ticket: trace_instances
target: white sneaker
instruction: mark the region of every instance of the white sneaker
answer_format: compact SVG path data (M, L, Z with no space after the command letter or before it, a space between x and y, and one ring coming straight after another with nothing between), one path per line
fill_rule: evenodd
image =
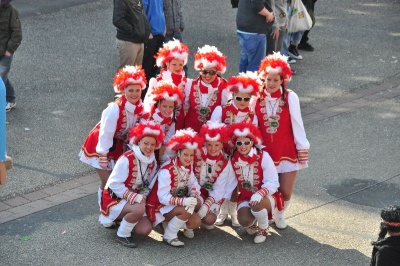
M165 243L170 245L174 247L182 247L184 246L184 242L180 241L178 238L172 239L167 239L163 238L163 242L165 242Z
M204 228L208 230L210 230L214 229L215 226L213 225L209 225L203 224Z
M219 226L223 225L228 215L226 214L219 214L215 223L214 224L218 226Z
M12 102L6 102L6 105L5 110L8 112L9 111L16 106L16 103L14 102L10 103Z
M257 232L257 234L255 238L254 239L254 243L258 244L261 243L265 242L267 237L269 234L269 229L267 228L265 229L259 229Z
M282 229L282 230L287 228L288 225L287 224L284 219L284 217L280 217L278 218L274 218L274 220L275 224L278 229Z
M184 229L183 234L186 238L190 238L188 239L194 238L194 233L193 229Z
M113 222L109 223L102 224L103 226L103 227L107 228L111 228L115 226L116 226L115 222Z
M239 227L241 226L238 220L237 215L232 215L231 218L232 226L235 227Z

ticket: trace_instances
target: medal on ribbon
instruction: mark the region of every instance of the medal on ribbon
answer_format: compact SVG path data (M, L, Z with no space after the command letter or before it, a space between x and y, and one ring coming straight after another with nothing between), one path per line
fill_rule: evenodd
M203 188L207 190L208 191L214 190L213 189L213 183L209 182L207 182L203 184Z
M206 107L200 107L200 110L199 111L202 116L207 116L208 112L208 108Z
M252 186L250 182L248 181L244 181L246 182L242 182L242 188L243 188L249 191L252 191Z

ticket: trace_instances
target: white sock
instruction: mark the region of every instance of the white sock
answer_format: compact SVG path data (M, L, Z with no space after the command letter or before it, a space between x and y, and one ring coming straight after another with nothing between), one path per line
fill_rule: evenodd
M286 200L288 201L284 201L284 211L286 211L289 207L291 200Z
M98 203L101 210L101 203L102 195L102 191L100 187L99 186L98 193Z
M222 204L221 203L220 210L220 214L224 215L228 215L229 209L229 204L228 206L229 200L227 199L226 198Z
M133 230L137 223L138 222L133 223L129 223L124 218L120 224L119 228L117 232L117 235L120 237L130 237L131 235L132 230Z
M268 219L268 213L267 209L262 209L261 211L257 212L251 210L251 212L258 222L258 227L264 229L268 227L269 226Z
M181 220L176 216L169 221L164 233L164 239L171 240L177 238L177 236L179 229L187 222L182 220Z
M184 223L181 228L182 229L188 229L186 225L186 223Z
M237 202L233 202L229 201L228 206L229 210L229 214L232 216L237 216Z

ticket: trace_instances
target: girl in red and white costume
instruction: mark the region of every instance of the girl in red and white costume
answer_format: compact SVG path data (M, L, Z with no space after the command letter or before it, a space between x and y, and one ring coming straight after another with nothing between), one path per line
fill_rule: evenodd
M203 124L210 120L213 111L218 106L227 104L230 95L226 89L226 81L218 75L226 72L226 65L225 56L214 46L205 45L204 47L198 49L198 51L195 55L195 59L194 66L195 70L200 71L200 76L192 80L189 80L185 88L185 95L184 110L186 115L185 118L185 128L191 128L198 132Z
M255 100L257 98L259 90L259 84L257 81L257 75L253 72L246 72L229 78L227 84L227 88L230 93L232 93L233 101L226 105L216 107L212 115L211 120L222 122L228 125L239 122L250 122L257 125L257 118L254 113L250 108L250 102ZM215 224L218 225L222 225L225 221L229 214L231 216L232 226L237 227L240 225L237 219L237 189L231 194L232 198L226 198L221 206L220 213ZM229 145L225 145L225 151L231 156L232 147Z
M175 136L168 141L167 148L173 151L177 152L177 157L166 163L162 166L158 174L157 182L147 201L147 208L148 216L155 226L162 222L166 222L163 241L171 246L178 247L184 246L184 243L179 240L177 235L180 228L191 229L198 228L201 224L201 220L199 216L194 210L199 208L201 203L199 199L200 195L200 187L193 172L192 165L195 153L202 145L202 140L192 129L184 129L176 132ZM192 237L195 235L187 234L183 233L188 237Z
M258 118L259 127L263 136L263 144L273 160L278 172L280 185L279 191L283 194L285 201L285 209L275 214L274 219L277 228L281 229L285 229L287 225L284 219L284 212L288 208L291 198L295 180L298 170L308 167L308 152L310 145L306 135L301 114L299 99L296 93L286 88L286 82L290 80L292 76L292 72L290 66L287 62L287 57L283 56L278 52L268 56L262 60L259 71L259 77L264 81L262 94L256 105L256 114Z
M134 228L137 234L147 236L152 230L152 225L149 220L145 215L145 202L156 180L157 166L155 158L154 151L160 147L164 138L164 134L160 126L152 122L145 122L137 125L130 130L128 139L130 150L124 153L118 160L104 188L101 207L101 213L99 219L100 223L105 224L110 224L117 220L122 220L118 229L117 234L116 241L125 246L132 248L138 246L131 237L131 233Z
M156 78L151 78L149 81L149 85L144 100L145 112L150 112L151 107L154 103L151 98L152 93L158 82L164 80L173 82L177 87L183 91L186 85L187 81L184 70L184 67L187 63L189 51L188 47L184 44L178 40L174 39L162 45L155 57L157 66L161 69L159 76ZM184 124L184 114L182 106L177 106L175 112L176 122L175 126L176 130L182 129Z
M183 91L180 89L170 81L159 81L154 89L150 98L154 103L149 113L144 114L141 121L153 121L160 125L165 134L165 138L162 146L159 150L156 155L157 160L160 165L167 161L169 155L165 150L164 146L175 133L176 129L175 127L177 119L174 115L174 111L177 107L181 106L184 99Z
M255 146L260 147L262 143L261 140L261 133L257 127L251 123L240 122L232 124L229 128L232 137L232 142L235 143L236 150L231 158L231 162L236 179L239 191L238 202L238 219L240 224L244 227L250 227L258 221L258 227L257 234L254 240L255 243L261 243L265 241L269 231L268 213L274 213L279 206L283 203L282 197L275 193L279 186L278 175L272 160L267 151L258 151Z
M101 121L91 130L82 147L80 154L80 160L85 163L95 168L100 178L101 184L98 191L98 201L100 206L102 192L109 176L114 166L116 161L126 148L125 143L128 131L133 126L138 123L143 113L143 108L141 98L141 92L146 86L146 79L144 71L138 66L127 66L117 72L114 78L114 89L116 93L121 93L120 97L112 103L102 112Z
M205 145L201 150L201 155L195 157L193 166L194 172L198 182L201 187L201 197L202 205L198 212L199 215L206 229L210 230L214 228L214 224L217 218L217 215L224 198L229 198L233 191L236 187L231 165L227 157L223 152L223 145L229 142L229 137L226 124L214 121L208 121L200 130L199 136L205 141Z

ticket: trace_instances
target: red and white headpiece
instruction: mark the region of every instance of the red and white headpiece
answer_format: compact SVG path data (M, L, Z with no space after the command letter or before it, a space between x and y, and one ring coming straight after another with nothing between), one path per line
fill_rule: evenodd
M228 128L227 128L226 124L215 121L209 121L201 127L199 134L200 137L206 141L218 141L223 143L227 143L229 140Z
M176 59L182 60L184 61L184 65L186 65L188 58L189 50L187 46L176 39L175 39L163 44L163 45L158 51L157 55L155 56L156 60L157 67L161 67L171 60Z
M293 74L289 64L287 61L288 56L281 55L279 51L278 53L274 52L274 53L265 57L261 62L258 73L261 78L264 79L266 78L267 74L278 74L283 77L284 81L290 81L291 78Z
M203 141L193 129L189 128L185 129L183 129L176 131L175 135L167 142L166 147L171 150L176 151L184 149L197 150L201 148L203 143Z
M227 82L227 88L230 92L235 93L246 93L251 95L252 96L258 96L259 92L259 88L261 84L258 83L258 77L256 72L248 72L244 73L239 73L239 75L230 77Z
M262 136L260 130L252 123L244 122L241 122L237 123L233 123L233 124L229 126L229 130L232 142L235 143L238 137L249 138L251 139L255 146L259 146L258 147L262 145Z
M205 69L216 68L218 72L222 73L221 74L225 73L226 69L226 59L225 61L226 56L225 56L214 46L206 45L201 48L198 48L198 52L194 54L195 59L194 64L194 69L198 71Z
M160 100L173 101L175 105L182 105L182 104L184 100L184 96L183 91L176 86L172 81L171 81L162 80L158 82L151 95L151 97L154 103Z
M145 89L147 81L146 78L145 73L141 66L132 66L128 65L123 68L118 70L118 72L114 77L114 91L117 93L122 92L127 86L136 84L140 85L142 90Z
M151 137L155 138L156 142L156 149L160 148L163 142L164 138L164 133L162 129L159 125L152 121L147 121L138 124L130 129L129 132L128 140L130 144L138 144L139 141L144 137Z

